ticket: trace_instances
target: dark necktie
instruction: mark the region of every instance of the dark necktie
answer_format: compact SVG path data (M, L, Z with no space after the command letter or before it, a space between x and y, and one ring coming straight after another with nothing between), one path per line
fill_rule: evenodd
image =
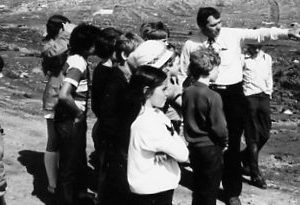
M214 50L213 45L214 42L215 44L215 39L211 38L209 38L208 41L208 49L213 50Z

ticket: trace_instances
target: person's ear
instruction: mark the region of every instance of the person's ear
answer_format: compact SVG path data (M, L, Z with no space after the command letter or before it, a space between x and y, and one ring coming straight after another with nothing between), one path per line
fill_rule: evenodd
M149 86L145 86L143 89L143 91L145 98L146 99L150 98L153 93L153 89L152 91Z
M125 61L127 61L128 57L128 55L125 55L127 54L123 51L122 50L121 55L122 59Z
M143 92L146 97L148 96L149 92L149 86L146 86L143 88Z

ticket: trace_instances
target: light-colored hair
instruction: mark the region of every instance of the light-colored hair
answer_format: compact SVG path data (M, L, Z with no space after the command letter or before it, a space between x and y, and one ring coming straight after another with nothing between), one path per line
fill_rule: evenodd
M204 48L202 48L198 50L191 53L190 57L189 72L191 76L195 79L197 79L201 76L208 76L211 70L215 67L219 65L221 60L220 59L219 54L214 51L210 49Z

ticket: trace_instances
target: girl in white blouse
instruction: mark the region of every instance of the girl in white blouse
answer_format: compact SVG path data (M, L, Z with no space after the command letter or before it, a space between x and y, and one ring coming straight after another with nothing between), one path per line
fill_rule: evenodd
M130 140L128 154L128 161L127 176L131 192L133 193L132 198L132 204L145 205L149 204L160 205L172 205L173 190L178 186L180 178L180 169L177 162L186 162L188 158L188 150L182 138L177 135L170 121L159 108L164 106L167 97L167 75L161 70L148 66L141 66L132 78L129 87L129 92L131 99L135 99L134 113L136 117L134 121L131 125L130 134Z

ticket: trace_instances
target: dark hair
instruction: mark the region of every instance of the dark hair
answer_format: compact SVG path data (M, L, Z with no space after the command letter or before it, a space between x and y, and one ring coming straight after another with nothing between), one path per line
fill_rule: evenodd
M46 26L47 30L47 34L45 38L44 39L45 41L49 41L51 39L55 39L58 34L59 34L59 30L63 28L63 23L68 23L72 22L66 17L61 15L52 15L48 20Z
M115 45L117 39L122 33L121 31L116 29L112 27L107 27L109 28L105 28L100 32L98 38L97 36L95 51L96 55L101 58L106 59L112 57L113 53L114 53Z
M197 23L200 28L203 28L207 25L208 21L207 20L209 16L213 16L215 19L219 19L220 17L220 12L216 9L212 7L200 7L198 11L197 18Z
M218 54L214 51L210 49L204 48L200 48L202 49L192 52L190 56L189 73L195 80L198 80L200 76L208 76L210 72L214 67L219 65L220 63L220 58Z
M69 43L70 47L70 54L72 55L77 54L82 55L87 51L93 46L95 45L95 43L96 39L99 34L100 30L98 27L92 25L82 24L81 24L74 28L74 29L71 34Z
M127 103L129 106L127 110L130 112L129 116L131 116L132 121L136 118L141 109L142 105L144 105L149 96L151 96L155 88L159 86L164 82L167 77L167 76L162 70L149 66L143 65L145 66L139 66L137 70L133 75L130 80L128 88ZM145 94L144 89L146 86L150 88L148 90Z
M148 40L156 40L165 39L169 37L170 36L170 32L168 28L163 22L159 21L160 22L155 22L143 23L140 28L140 34L143 39Z
M117 40L115 44L116 60L122 65L124 65L124 61L125 62L121 55L123 51L127 57L128 55L135 50L143 41L143 39L138 35L134 33L130 32L127 33L122 35L117 39Z

